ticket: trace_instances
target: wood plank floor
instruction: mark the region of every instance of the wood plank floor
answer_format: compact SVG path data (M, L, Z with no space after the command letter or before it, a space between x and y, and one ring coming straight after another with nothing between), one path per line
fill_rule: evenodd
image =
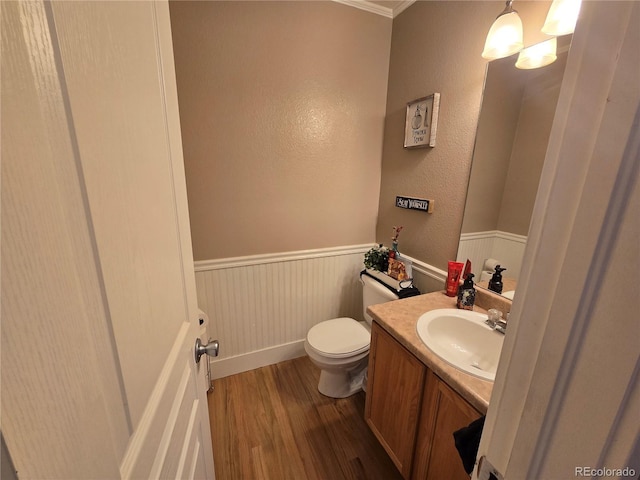
M208 395L216 475L216 480L307 479L330 480L350 479L391 480L402 477L363 420L365 395L361 392L346 399L331 399L320 394L317 390L319 371L306 356L214 381L214 388Z

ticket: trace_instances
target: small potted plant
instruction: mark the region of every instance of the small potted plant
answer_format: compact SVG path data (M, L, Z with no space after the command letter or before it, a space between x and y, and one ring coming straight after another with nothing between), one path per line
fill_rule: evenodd
M381 244L378 244L365 253L364 260L364 264L367 269L377 270L381 272L386 273L388 268L389 249Z

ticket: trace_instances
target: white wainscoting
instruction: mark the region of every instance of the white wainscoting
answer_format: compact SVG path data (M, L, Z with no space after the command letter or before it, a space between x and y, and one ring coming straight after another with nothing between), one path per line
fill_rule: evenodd
M208 314L207 335L220 341L220 356L211 361L212 378L219 378L304 355L304 340L309 329L318 322L332 318L346 316L362 320L362 293L359 274L363 267L363 255L372 245L361 245L194 262L199 307ZM409 257L413 264L415 283L423 293L444 289L446 272Z
M478 232L462 234L460 241L457 261L464 262L468 259L472 262L472 270L478 281L485 259L492 258L497 260L509 271L504 275L513 278L518 278L520 272L524 250L526 245L527 237L506 232L498 231L486 231L484 232Z
M218 378L304 355L303 343L308 330L319 321L344 316L362 319L362 295L359 273L363 268L363 255L372 245L359 245L346 247L233 258L195 262L196 282L199 307L209 315L208 335L220 341L220 356L212 362L212 378Z

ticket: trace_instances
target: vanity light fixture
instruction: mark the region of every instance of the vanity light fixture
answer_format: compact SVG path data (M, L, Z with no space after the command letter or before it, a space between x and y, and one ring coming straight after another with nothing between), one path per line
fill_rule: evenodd
M551 39L526 48L520 52L515 65L517 69L533 69L542 67L553 63L557 58L556 49L557 51L557 38L555 37Z
M512 7L513 0L507 0L505 8L495 20L487 36L484 49L481 56L488 60L500 59L511 55L515 53L520 52L515 66L520 69L533 69L542 67L554 62L557 58L556 54L557 42L556 37L573 33L576 25L581 6L582 0L553 0L541 31L546 34L555 37L549 40L527 48L523 50L523 31L522 22L516 11Z
M574 32L578 16L580 11L582 0L553 0L552 4L547 15L546 19L541 31L547 35L558 36L569 34Z
M484 49L482 53L482 57L489 60L493 60L506 57L522 50L523 46L523 29L522 22L517 12L512 7L513 0L507 0L505 8L498 16L492 25L487 36Z

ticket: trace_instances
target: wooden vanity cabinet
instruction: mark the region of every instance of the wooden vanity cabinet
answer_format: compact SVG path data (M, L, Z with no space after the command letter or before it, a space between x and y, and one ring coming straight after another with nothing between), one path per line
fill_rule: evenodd
M410 476L423 392L426 367L415 357L381 327L375 321L372 326L366 401L365 406L365 420L404 478L409 480Z
M405 479L425 480L469 480L454 444L453 432L479 418L481 414L374 321L372 331L365 410L365 420Z
M423 403L418 428L411 479L418 480L430 479L468 480L469 476L464 469L453 438L453 432L468 425L475 420L481 417L480 413L435 374L431 370L427 370L424 386Z

